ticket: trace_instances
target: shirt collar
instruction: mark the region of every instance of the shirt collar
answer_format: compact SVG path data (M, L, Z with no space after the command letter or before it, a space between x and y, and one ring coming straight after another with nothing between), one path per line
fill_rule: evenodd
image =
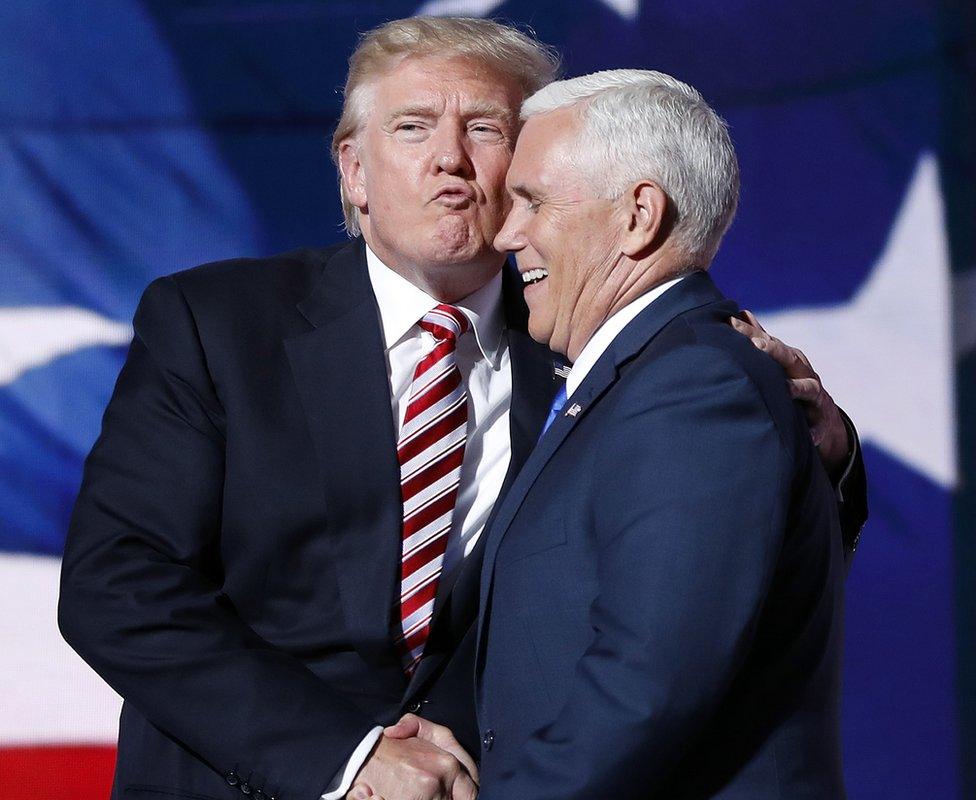
M655 287L618 310L601 325L585 345L579 356L573 365L566 382L567 397L572 396L573 392L581 385L586 376L615 338L640 312L666 291L687 276L683 275Z
M366 258L369 277L378 305L385 346L387 351L414 330L414 326L439 302L383 263L367 245ZM479 349L493 368L497 368L503 328L501 308L502 275L500 270L488 283L465 298L453 304L464 312L471 324Z

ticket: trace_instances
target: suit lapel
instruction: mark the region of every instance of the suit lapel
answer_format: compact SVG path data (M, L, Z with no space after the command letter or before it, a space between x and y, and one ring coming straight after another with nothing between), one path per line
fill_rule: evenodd
M527 494L548 462L568 436L617 379L620 367L643 349L666 324L685 311L724 299L707 274L696 271L651 303L618 335L596 363L555 421L530 454L521 471L497 506L492 520L485 533L485 551L480 583L480 609L478 643L481 648L495 562L500 545ZM736 311L733 304L723 314Z
M284 341L301 399L322 476L328 526L325 535L338 580L346 624L355 635L358 649L367 661L399 664L390 638L399 567L401 504L394 424L378 312L366 268L364 243L359 239L335 254L326 264L314 292L297 306L314 329Z
M457 643L477 614L478 590L487 533L502 501L536 442L543 425L553 397L564 379L554 373L554 357L561 366L564 360L533 340L527 332L528 310L523 298L521 279L516 269L506 263L503 276L503 302L512 375L512 395L510 417L511 458L501 490L481 537L470 554L449 574L442 578L435 603L430 644L435 652L425 656L411 680L406 700L427 681L450 652L437 647L441 636L446 634L448 646Z

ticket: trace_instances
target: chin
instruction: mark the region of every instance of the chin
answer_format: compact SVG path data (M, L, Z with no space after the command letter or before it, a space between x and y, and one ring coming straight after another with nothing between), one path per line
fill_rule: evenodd
M538 318L537 312L533 312L530 307L528 323L528 331L530 335L535 341L552 349L554 349L551 343L552 339L552 329L545 326Z
M484 253L495 251L485 239L467 226L455 228L439 226L432 239L432 255L435 260L441 262L471 260Z

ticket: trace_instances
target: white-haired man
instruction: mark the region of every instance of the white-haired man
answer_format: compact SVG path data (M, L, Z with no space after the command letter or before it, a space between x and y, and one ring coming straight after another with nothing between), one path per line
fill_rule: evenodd
M482 578L477 710L484 734L481 760L482 800L588 800L592 798L843 798L839 740L839 677L844 560L842 535L833 492L778 366L730 329L725 321L737 308L722 296L706 272L737 207L738 165L725 125L694 89L664 74L621 69L551 84L523 105L525 121L507 179L514 206L495 244L515 253L524 277L531 335L574 361L564 395L554 403L552 423L500 505L488 533Z
M341 798L357 775L361 789L387 799L469 797L475 792L473 752L479 741L471 694L478 580L485 520L533 446L560 380L549 351L527 335L521 283L492 245L509 205L503 182L516 137L520 102L553 78L556 62L548 50L518 31L487 20L414 19L395 21L366 34L350 61L345 104L334 145L352 243L260 260L238 260L205 266L156 281L146 292L135 318L135 339L86 470L65 553L60 620L65 637L124 697L114 798L165 794L214 797ZM441 724L435 743L380 737L381 727L411 709ZM811 412L832 434L822 452L833 462L844 460L847 435L826 396Z

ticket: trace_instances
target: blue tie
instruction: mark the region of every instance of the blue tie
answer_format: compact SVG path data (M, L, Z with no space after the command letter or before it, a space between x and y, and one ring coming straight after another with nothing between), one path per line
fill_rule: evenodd
M567 401L567 393L565 384L563 384L558 391L552 402L551 408L539 438L541 439L559 414Z

